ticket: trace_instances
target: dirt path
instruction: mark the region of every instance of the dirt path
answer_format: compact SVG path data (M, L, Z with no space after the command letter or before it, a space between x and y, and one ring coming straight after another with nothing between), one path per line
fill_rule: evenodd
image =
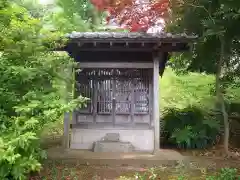
M44 163L44 167L40 174L35 176L32 176L32 180L81 180L128 180L133 179L136 172L143 173L147 172L149 168L145 166L139 167L139 163L137 166L130 166L131 162L125 161L126 164L116 165L120 163L116 161L115 165L111 164L112 165L104 164L106 165L83 164L82 162L75 160L76 161L53 160L49 160ZM231 167L236 168L240 170L240 162L235 160L226 160L218 158L191 157L190 157L190 156L185 158L184 163L180 163L170 166L171 165L165 166L157 166L156 170L156 174L164 180L173 179L177 179L178 176L182 174L187 175L191 180L195 179L200 180L204 173L213 173L221 168L226 167ZM128 177L129 179L119 178L122 176ZM143 164L145 162L139 162Z

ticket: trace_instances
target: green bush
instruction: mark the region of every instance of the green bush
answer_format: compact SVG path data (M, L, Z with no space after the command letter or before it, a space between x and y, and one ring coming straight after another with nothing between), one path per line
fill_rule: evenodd
M163 76L160 81L160 103L161 111L164 113L166 109L172 108L181 109L187 108L189 106L194 106L199 107L203 109L210 109L214 108L214 96L211 92L215 85L215 79L213 75L211 75L196 73L177 74L170 68L166 68Z
M165 110L163 120L165 124L164 129L167 133L167 137L170 142L176 145L180 148L205 148L213 144L215 140L219 130L220 126L218 121L209 116L202 110L196 107L188 107L183 109L174 109L172 108Z
M58 119L62 116L64 112L69 112L85 99L81 98L67 102L63 101L56 82L65 81L63 72L60 71L61 69L74 66L71 59L60 56L53 52L49 51L50 48L54 48L58 45L56 40L59 38L59 34L44 31L40 21L29 16L25 9L9 2L12 1L6 1L0 3L0 60L0 105L0 180L21 180L26 179L26 175L32 171L38 171L41 167L40 160L46 157L45 153L40 149L39 136L42 130L45 125ZM45 47L44 44L48 44L49 48ZM66 87L62 86L63 90Z
M177 144L181 147L187 147L192 148L196 147L203 148L209 146L213 143L219 127L219 123L206 114L214 109L215 109L215 99L214 95L215 79L214 75L209 74L188 72L182 73L177 73L170 68L166 68L163 76L160 82L160 106L162 114L161 118L163 123L166 126L164 130L168 131L166 140L174 145ZM239 110L240 98L239 78L235 78L234 82L230 84L226 87L226 92L225 97L227 109L230 115L239 116L240 114ZM218 120L222 122L222 118L218 116ZM195 137L199 135L199 138Z

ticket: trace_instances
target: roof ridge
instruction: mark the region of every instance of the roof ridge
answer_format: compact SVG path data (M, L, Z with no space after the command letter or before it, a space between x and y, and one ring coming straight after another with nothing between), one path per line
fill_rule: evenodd
M185 33L178 34L174 34L167 32L148 33L144 32L108 32L104 31L100 32L79 32L73 31L73 32L66 35L68 38L72 39L77 38L92 39L96 38L98 39L113 38L117 38L115 39L122 38L128 38L132 39L136 38L147 39L155 39L176 38L180 38L195 39L198 37L193 35L188 35Z

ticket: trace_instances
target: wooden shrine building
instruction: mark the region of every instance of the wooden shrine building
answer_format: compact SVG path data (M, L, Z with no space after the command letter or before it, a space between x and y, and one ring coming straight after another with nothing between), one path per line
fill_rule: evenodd
M157 34L114 32L90 32L82 33L74 32L68 35L70 40L65 49L79 64L81 71L75 74L76 86L76 96L81 95L89 98L86 107L77 109L72 113L72 120L69 126L69 116L65 116L65 144L66 148L77 149L82 149L98 151L114 151L125 152L134 151L153 152L159 149L160 145L160 109L159 100L161 91L159 88L159 76L162 75L170 52L179 51L185 51L189 50L189 43L193 41L196 37L184 35L174 35L166 33ZM71 127L71 135L69 136L69 127Z

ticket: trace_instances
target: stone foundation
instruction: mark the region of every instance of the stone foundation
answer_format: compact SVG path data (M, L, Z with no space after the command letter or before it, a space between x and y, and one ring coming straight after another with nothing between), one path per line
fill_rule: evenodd
M94 148L94 144L99 141L103 141L106 136L107 133L118 133L119 135L119 141L127 143L128 144L114 144L119 148L127 149L130 151L130 144L134 147L134 151L149 152L153 152L154 148L154 135L153 130L149 129L138 129L134 130L134 129L129 130L117 129L82 129L74 128L72 129L70 147L72 149L78 149L93 150ZM105 148L100 149L102 150L100 151L105 151L106 146L110 147L114 145L110 143L109 144L105 144ZM100 144L102 148L102 142Z

